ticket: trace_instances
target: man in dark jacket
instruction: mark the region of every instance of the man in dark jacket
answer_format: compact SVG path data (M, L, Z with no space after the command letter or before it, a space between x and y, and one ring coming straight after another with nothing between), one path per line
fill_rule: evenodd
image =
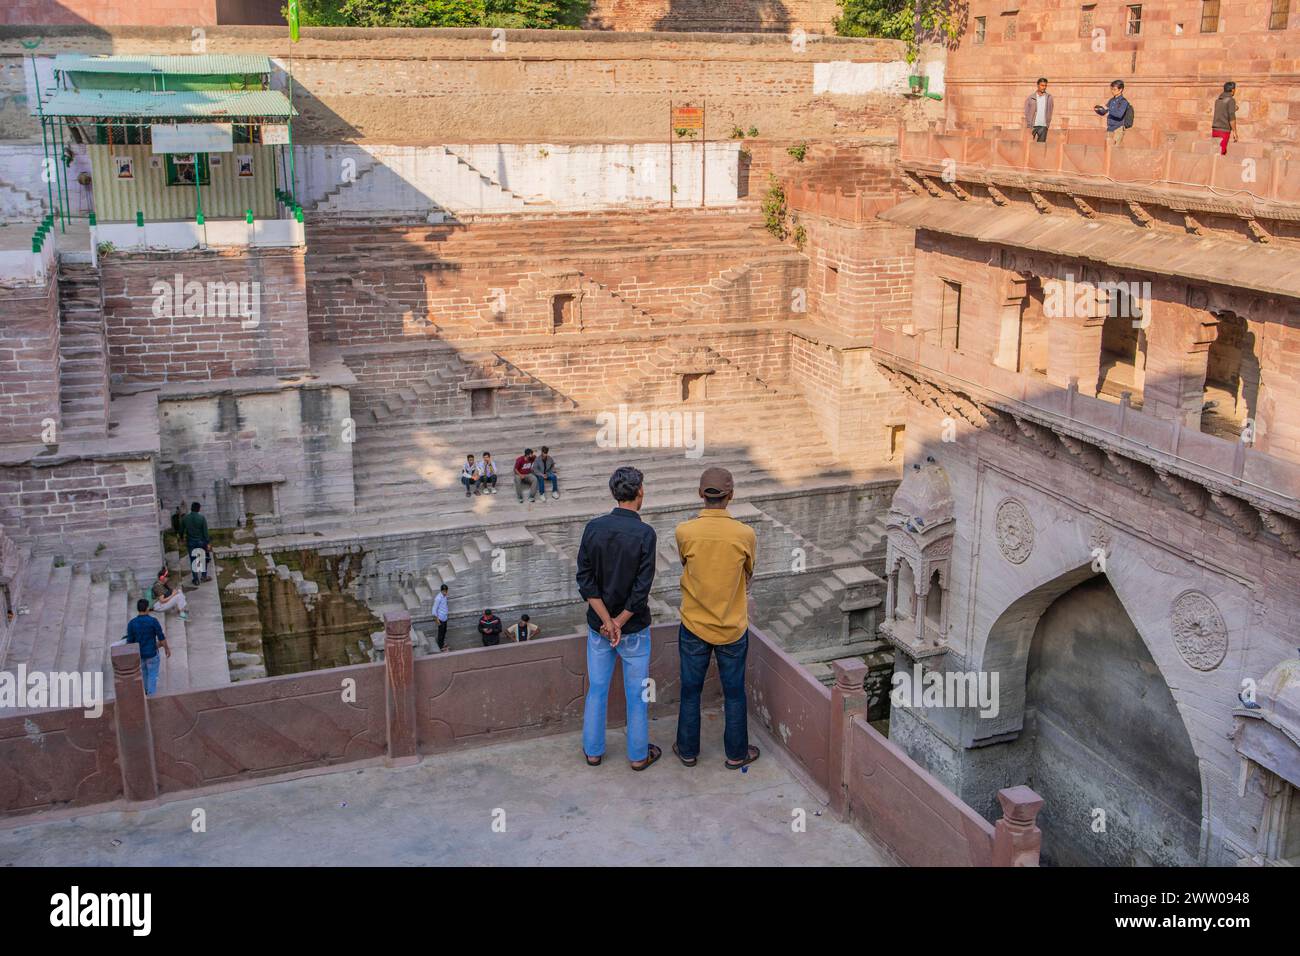
M1237 104L1235 98L1236 83L1228 80L1223 86L1223 91L1215 101L1212 120L1212 136L1220 141L1220 155L1226 155L1229 140L1238 141L1237 124Z
M1048 80L1044 77L1040 77L1037 81L1037 87L1036 92L1027 98L1024 105L1024 119L1026 127L1031 130L1034 140L1038 142L1046 142L1053 111L1053 99L1051 94L1047 92Z
M477 627L482 639L483 646L495 646L499 644L503 626L501 619L493 613L491 609L486 609L478 622Z
M1095 105L1093 110L1100 116L1105 117L1108 140L1114 145L1121 145L1126 131L1134 124L1133 108L1124 95L1124 81L1115 79L1110 86L1111 97L1105 106Z
M197 587L200 583L200 578L204 582L210 580L208 567L211 559L210 537L206 520L200 512L200 503L196 501L192 503L190 512L181 519L181 534L185 540L192 571L192 584ZM204 553L200 555L195 552L200 550Z
M584 709L583 745L588 765L599 766L605 751L606 711L615 660L621 657L626 704L627 755L633 770L644 770L659 758L662 750L648 741L648 700L651 620L648 600L655 573L656 533L639 515L644 499L643 475L638 469L626 466L618 468L608 481L616 506L611 512L593 519L585 527L577 558L577 586L588 607L587 665L589 686Z

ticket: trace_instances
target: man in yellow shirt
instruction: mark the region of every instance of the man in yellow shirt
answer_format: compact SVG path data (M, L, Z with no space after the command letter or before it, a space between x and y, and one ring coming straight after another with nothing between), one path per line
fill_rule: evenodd
M730 515L726 508L734 494L733 476L725 469L711 466L701 475L699 493L705 504L699 516L677 525L676 539L683 570L681 581L682 600L679 639L681 690L677 738L672 749L685 766L694 766L698 760L700 729L700 699L711 656L715 654L725 702L724 748L727 768L737 769L759 759L759 748L748 743L746 695L744 681L748 642L747 597L755 565L756 537L753 529Z

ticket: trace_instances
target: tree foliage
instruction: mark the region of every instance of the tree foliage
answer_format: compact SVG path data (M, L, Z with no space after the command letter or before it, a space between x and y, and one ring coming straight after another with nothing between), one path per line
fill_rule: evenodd
M964 22L966 7L964 0L839 0L843 13L835 22L837 35L854 37L873 37L902 40L907 43L909 61L914 61L921 42L955 40Z
M300 21L303 26L402 27L501 27L511 29L536 29L575 28L581 24L590 7L590 0L301 0Z

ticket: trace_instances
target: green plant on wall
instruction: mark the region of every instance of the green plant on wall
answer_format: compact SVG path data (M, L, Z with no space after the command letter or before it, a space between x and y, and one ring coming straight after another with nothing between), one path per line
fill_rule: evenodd
M695 138L698 134L698 130L685 127L680 127L675 129L676 135L680 138Z
M574 29L579 27L589 12L590 0L301 0L300 21L303 26L402 27L490 27L514 29Z
M807 232L804 226L800 225L796 225L793 234L793 238L797 249L801 252L804 250L807 240Z
M916 62L920 43L928 41L954 42L966 21L967 9L966 0L839 0L843 12L835 22L836 33L841 36L858 37L874 37L903 40L907 46L907 62Z
M791 156L798 162L802 163L805 159L808 149L808 145L805 142L788 148L787 153Z
M788 216L788 208L784 189L780 183L773 174L769 174L769 186L762 202L762 210L767 231L780 241L784 241L790 235L787 222Z

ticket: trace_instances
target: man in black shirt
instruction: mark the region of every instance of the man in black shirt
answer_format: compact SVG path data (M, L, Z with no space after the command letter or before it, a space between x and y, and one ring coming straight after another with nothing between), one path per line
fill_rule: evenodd
M482 639L483 646L494 646L499 644L503 626L501 619L493 613L491 609L486 609L478 623L477 627Z
M589 689L585 699L583 745L588 765L599 766L604 753L608 693L616 658L622 658L627 715L627 754L633 770L642 771L659 758L662 750L648 742L648 699L651 621L648 600L655 572L656 533L639 515L644 499L643 475L639 470L625 465L614 472L608 483L617 507L586 524L577 558L577 582L580 594L588 603L587 661Z

